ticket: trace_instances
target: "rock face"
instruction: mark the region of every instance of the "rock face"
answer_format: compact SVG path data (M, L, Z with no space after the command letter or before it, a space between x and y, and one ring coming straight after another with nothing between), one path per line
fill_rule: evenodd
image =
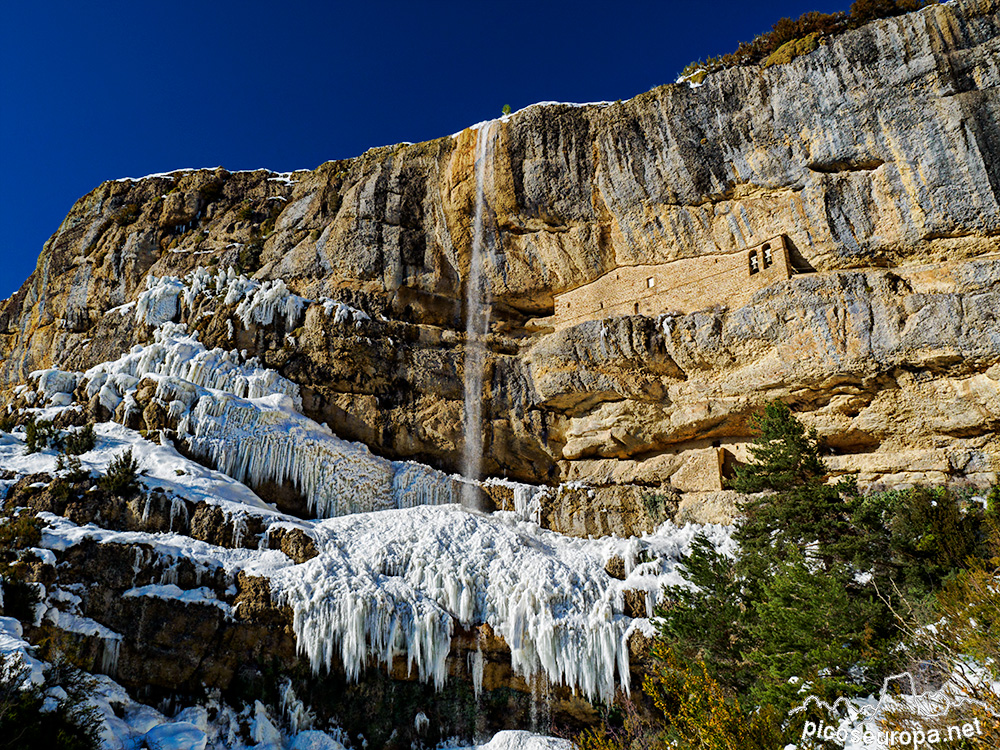
M0 395L13 408L38 404L36 369L84 370L149 342L156 324L179 322L235 362L253 357L282 376L308 417L385 458L415 460L449 472L459 471L464 443L465 293L470 264L477 142L485 146L486 272L493 309L483 384L485 495L500 508L518 508L518 481L548 487L531 511L542 526L578 536L643 534L665 520L731 522L740 502L723 482L751 438L748 420L768 399L782 399L821 436L832 475L855 474L864 486L933 482L995 483L1000 467L1000 28L998 0L957 0L847 32L786 64L718 70L697 87L674 83L614 104L535 106L480 128L426 143L373 149L361 156L290 174L197 170L103 184L79 200L43 250L35 272L16 295L0 304ZM478 731L461 713L477 700L464 692L437 699L400 664L368 669L362 684L328 697L299 662L289 615L252 576L199 581L224 603L173 605L121 593L164 576L137 563L133 546L70 549L55 569L38 563L34 582L85 585L82 612L127 636L114 671L127 687L188 691L201 683L252 693L261 674L241 674L241 663L264 670L273 654L332 716L364 716L372 694L386 707L384 734L432 700L442 727L471 735ZM796 275L757 291L746 306L611 317L552 329L553 298L618 268L732 253L784 236ZM302 564L319 553L303 532L233 524L217 507L156 495L140 503L111 498L84 481L41 489L30 475L15 484L7 503L122 530L173 531L227 548L263 544ZM448 672L468 678L476 652L485 660L480 715L494 728L531 714L540 687L515 675L504 642L484 626L455 633ZM74 385L55 395L81 404L66 420L122 422L139 431L178 431L179 412L139 375L131 403ZM277 300L263 317L222 293L206 305L195 288L231 266L230 289L262 281L261 294ZM253 489L299 517L308 512L299 488L277 481ZM596 716L591 705L556 689L550 702L562 721L584 725ZM630 617L644 616L646 594L630 590L622 605ZM94 664L104 658L97 643L74 644Z
M983 257L1000 251L1000 37L995 0L959 0L850 31L786 65L726 69L710 75L702 86L666 85L631 100L607 105L532 107L484 128L421 144L374 149L359 157L288 175L199 171L104 184L80 200L45 247L34 275L0 310L1 379L9 387L43 366L80 369L114 357L150 335L129 309L149 275L181 275L197 267L235 267L260 279L279 278L308 299L332 298L365 310L373 319L362 327L332 324L311 307L299 329L239 325L229 334L230 309L192 323L207 344L247 350L303 386L306 413L389 458L413 458L455 471L462 451L463 292L470 254L476 139L489 138L485 182L489 282L495 306L486 391L487 473L541 483L590 478L659 487L686 464L672 456L726 442L733 456L747 436L744 419L766 398L784 397L819 428L838 458L836 470L861 472L866 480L987 476L995 471L996 380L987 373L1000 359L993 336L997 265ZM715 309L667 320L638 316L588 323L547 335L524 328L530 318L550 314L553 295L587 282L616 267L730 252L784 234L796 267L817 271L764 290L741 310ZM716 491L716 479L680 478L678 489ZM912 448L926 452L913 466L898 455ZM856 454L887 453L898 457L858 458Z

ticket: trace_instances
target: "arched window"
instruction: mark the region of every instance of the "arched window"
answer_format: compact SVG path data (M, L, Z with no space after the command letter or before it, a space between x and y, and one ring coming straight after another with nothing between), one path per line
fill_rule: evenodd
M763 266L765 269L771 266L773 262L772 253L770 244L765 244L762 249L763 257Z
M760 268L759 267L758 258L756 250L754 250L749 252L749 274L753 275L759 272Z
M637 315L639 314L639 303L635 301L634 306L634 314Z

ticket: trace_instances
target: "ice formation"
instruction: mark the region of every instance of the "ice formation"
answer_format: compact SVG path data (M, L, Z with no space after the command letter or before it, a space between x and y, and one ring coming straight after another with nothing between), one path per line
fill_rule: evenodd
M226 305L236 305L236 315L246 328L252 324L271 325L277 317L283 319L286 329L298 326L311 300L293 294L281 279L262 282L237 274L231 267L214 274L203 268L196 269L182 279L174 276L157 277L153 275L147 277L146 288L139 296L136 308L136 321L153 327L177 320L185 310L190 314L194 313L202 301L212 302L220 300Z
M185 460L168 446L153 445L119 424L98 425L98 448L82 457L100 466L125 444L131 446L149 470L148 483L174 481L173 490L194 499L227 492L247 501L230 512L235 525L250 512L268 517L268 524L300 526L311 536L320 555L297 566L278 550L221 548L178 534L107 531L94 526L78 527L64 518L43 512L42 549L59 551L84 541L137 545L136 571L149 567L153 554L162 570L158 583L132 588L126 596L152 596L228 608L206 588L180 589L170 569L176 560L194 560L197 570L268 576L274 597L291 608L298 647L318 672L339 660L349 677L357 678L371 656L387 663L403 654L416 676L439 687L445 683L453 629L488 623L511 647L513 667L522 674L572 686L591 698L609 699L617 686L628 688L628 638L633 631L651 632L650 620L623 615L625 590L647 591L650 604L656 601L664 584L683 580L673 570L697 529L667 527L645 539L576 539L545 531L514 513L479 514L467 512L458 505L418 505L376 513L360 513L308 524L265 508L245 487L239 496L216 473ZM369 476L368 490L388 506L459 498L459 491L440 488L441 475L425 467L378 458L332 436L323 428L290 411L287 396L254 402L190 386L198 399L249 413L250 433L268 434L260 425L273 418L276 432L297 444L313 468L331 459L324 451L341 446L340 470L349 473L355 500L366 471L381 467ZM46 616L66 628L102 637L112 674L116 635L67 612L50 609ZM27 456L16 446L0 446L2 461L23 474L52 469L55 457L44 454ZM468 663L475 692L482 690L483 656L477 650ZM611 555L623 559L627 580L612 579L603 569ZM725 548L727 535L719 526L711 531L717 544ZM219 477L209 483L198 472Z
M266 281L263 284L249 290L237 307L236 314L247 328L253 323L270 326L276 317L284 318L285 329L294 329L298 324L310 300L291 293L283 281L279 279Z
M136 307L136 321L152 326L157 326L176 319L180 312L180 299L185 290L185 284L180 278L172 276L158 277L151 275L147 277L145 290L139 294Z
M167 323L154 330L154 343L144 346L134 346L132 351L113 362L103 363L88 370L82 377L87 384L87 395L89 399L107 387L112 397L120 403L126 392L133 389L143 377L153 374L183 380L198 386L225 391L242 397L257 398L277 393L289 396L298 409L302 405L298 386L273 370L262 367L256 359L243 361L237 353L216 348L209 350L198 340L197 332L189 333L184 325Z
M43 402L65 407L66 403L58 403L60 396L73 393L78 383L78 375L75 373L62 371L57 369L48 369L33 372L29 374L29 381L33 386L35 391L43 396Z
M370 654L389 665L395 655L405 655L412 673L440 688L445 683L454 624L488 623L510 645L513 669L527 677L540 672L554 682L573 687L592 699L610 700L618 684L628 691L629 681L627 640L635 621L621 613L624 588L647 588L658 593L665 582L680 582L674 563L694 534L678 529L656 542L618 539L584 540L565 537L503 513L485 516L451 505L351 516L323 521L315 527L319 556L293 569L277 571L272 579L281 601L292 608L298 647L316 671L330 668L337 657L352 680L358 677ZM631 575L625 583L608 577L603 568L611 553L622 556ZM659 554L650 562L638 563L639 552L651 546Z
M156 397L166 406L168 417L176 422L180 434L190 440L191 450L240 483L290 482L305 498L311 511L321 517L426 504L455 503L462 481L415 462L392 461L374 455L362 444L341 440L329 430L295 411L302 407L298 386L252 359L245 361L236 353L219 349L207 350L183 324L165 322L154 331L154 343L137 347L117 360L95 366L82 375L52 370L39 373L39 388L72 388L81 380L88 400L96 396L113 414L123 402L126 410L139 408L133 393L144 378L157 382ZM171 522L187 511L176 504L171 510ZM206 281L203 276L194 275L196 283Z
M326 315L334 318L334 323L339 325L352 323L356 328L360 328L364 322L372 320L366 313L339 301L324 297L320 299Z
M437 504L453 502L455 482L451 477L411 462L396 462L373 455L364 445L341 440L327 428L295 412L290 401L281 395L249 400L218 392L203 392L193 405L181 429L189 434L192 449L231 477L257 485L267 481L292 483L305 497L312 512L322 517L432 503ZM175 394L170 383L164 383L161 392L165 399Z
M282 683L280 689L280 705L281 711L290 730L296 734L312 728L316 721L315 713L296 695L290 680L286 678Z

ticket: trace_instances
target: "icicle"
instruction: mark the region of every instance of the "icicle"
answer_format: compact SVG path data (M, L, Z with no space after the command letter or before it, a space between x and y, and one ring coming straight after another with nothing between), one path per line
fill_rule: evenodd
M117 674L120 651L122 641L120 636L102 639L102 654L100 668L101 673L113 678Z
M141 547L135 547L135 557L133 563L133 568L132 587L135 587L137 578L145 563L145 550ZM148 511L148 500L147 498L147 513Z
M233 532L233 546L236 548L240 548L243 546L243 542L248 532L245 515L239 515L232 518Z
M180 311L180 297L185 291L185 285L179 278L171 276L158 278L150 274L147 278L146 290L139 294L136 309L136 321L147 325L156 326L172 320L177 317Z
M169 529L173 533L175 519L179 517L183 517L185 530L190 522L187 506L184 500L178 497L172 497L171 502L170 524Z
M160 584L167 585L172 584L176 585L178 581L178 560L174 560L171 565L163 569L160 578Z
M134 389L140 379L150 375L160 375L174 380L173 387L181 392L178 397L165 394L161 383L156 397L170 405L171 417L178 418L181 408L172 404L175 399L190 405L196 395L189 385L186 390L179 379L198 386L229 392L242 397L259 398L278 393L290 396L296 409L301 407L301 399L298 386L272 370L262 367L255 359L243 362L237 353L218 349L207 350L183 325L165 323L154 332L155 342L145 347L138 347L114 362L104 363L88 370L83 376L88 382L88 399L100 392L102 403L113 411L122 400L123 394Z
M475 652L468 655L468 666L472 679L475 699L479 700L482 690L485 664L479 635L477 632L477 648Z
M513 670L527 678L541 671L550 682L569 685L591 699L612 700L617 684L627 691L629 678L627 634L633 620L616 612L613 602L620 587L605 574L602 554L561 558L558 548L586 543L539 539L538 528L502 524L448 507L425 507L386 513L355 523L347 518L322 524L329 541L303 571L277 577L281 603L290 606L299 650L318 673L338 657L350 679L356 679L370 655L391 668L392 658L405 653L409 667L420 679L441 686L448 675L445 666L454 624L489 623L510 647ZM481 656L470 655L469 668L475 682L480 665Z
M329 430L298 414L277 395L256 402L212 392L202 396L191 411L189 420L178 428L190 434L190 444L195 453L207 459L221 471L238 480L255 485L270 481L278 483L291 482L306 498L311 511L321 518L424 504L453 503L456 496L455 479L424 466L409 462L394 462L372 455L365 445L339 440Z
M316 719L315 713L300 700L295 693L290 679L286 678L282 683L280 689L280 709L290 730L290 734L294 735L312 728Z

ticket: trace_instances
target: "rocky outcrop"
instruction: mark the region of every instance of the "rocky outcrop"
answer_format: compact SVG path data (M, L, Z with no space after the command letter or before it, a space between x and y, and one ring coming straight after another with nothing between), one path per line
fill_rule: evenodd
M996 394L987 370L999 361L989 330L996 275L993 262L960 262L1000 251L1000 100L1000 41L995 0L960 0L849 31L785 65L721 69L698 87L674 83L627 101L604 105L531 107L494 124L427 143L374 149L359 157L296 173L201 171L106 183L80 200L44 249L35 274L0 310L0 379L13 386L39 367L86 368L147 340L149 329L135 323L133 304L147 277L234 266L261 279L282 278L300 295L350 303L371 317L362 325L334 321L313 304L298 327L242 325L227 306L185 318L206 344L249 351L302 386L305 413L381 453L457 471L462 448L463 286L469 263L476 138L491 139L485 178L489 283L495 305L486 398L487 474L540 483L577 479L661 487L667 479L685 492L722 489L686 466L692 451L725 442L737 457L746 417L764 398L784 397L816 424L832 450L852 455L909 449L937 451L927 470L899 471L890 459L840 459L837 470L862 472L868 480L991 475ZM781 233L787 237L797 268L819 271L764 290L743 310L715 309L667 320L633 316L585 324L552 334L527 334L527 318L549 312L553 294L594 279L616 266L732 251ZM834 274L837 268L888 268Z
M59 427L113 419L209 464L180 427L194 401L193 374L160 374L71 376L53 393L31 371L51 367L80 372L150 341L155 327L173 320L199 336L175 345L215 347L198 366L252 370L282 399L341 439L363 443L379 458L415 460L449 472L459 471L464 444L465 289L469 276L477 142L485 138L486 272L493 311L486 347L483 399L484 497L545 527L577 536L644 535L665 520L730 523L741 503L724 481L746 454L751 417L768 399L783 399L820 436L831 475L856 475L863 486L995 482L1000 470L1000 29L997 0L956 0L836 36L785 64L717 70L699 86L669 84L622 103L537 106L445 139L370 150L361 156L290 174L201 170L106 183L80 199L42 251L36 271L13 298L0 303L0 394L19 420L29 407L60 401ZM274 698L274 663L320 714L356 734L362 720L375 747L424 743L537 721L579 727L595 720L595 708L570 690L521 677L502 638L482 623L454 629L446 671L453 679L441 693L415 678L405 659L361 664L360 682L351 682L335 657L327 673L314 676L296 639L291 609L273 596L266 578L159 558L150 543L122 540L24 552L18 575L49 588L50 614L26 633L135 689L163 696L217 687L236 701ZM306 528L150 490L119 498L88 476L2 476L6 504L124 531L177 533L222 550L279 551L302 566L323 553ZM756 292L748 305L730 310L709 300L692 314L626 315L550 330L553 297L618 267L733 252L784 235L797 275ZM258 473L254 492L301 518L314 511L290 475ZM651 598L630 584L613 603L616 616L645 617ZM286 305L259 316L245 304L251 276ZM649 638L635 629L627 643L633 669L645 659ZM616 556L604 569L615 582L625 580L626 559ZM429 713L434 734L420 735L419 711ZM110 376L131 380L116 392Z
M527 678L512 667L510 647L488 624L456 629L447 662L448 683L441 689L420 680L403 653L386 666L373 656L357 678L349 680L338 658L327 671L314 672L296 644L291 608L276 603L268 579L218 566L218 552L205 546L202 557L175 557L177 547L159 548L158 540L181 538L137 534L100 542L87 538L40 561L37 550L10 549L24 560L0 582L14 605L12 585L43 584L44 602L25 623L25 637L39 645L39 656L52 659L58 654L89 671L107 674L122 686L149 699L191 700L215 690L233 704L258 700L279 706L281 681L288 680L322 722L332 721L353 737L362 735L377 747L405 747L418 738L435 743L450 736L470 737L507 728L585 728L600 719L597 707L568 687L550 683L543 673ZM647 639L637 631L629 641L636 680L647 650ZM302 535L274 528L269 541L299 537L298 547L312 546ZM7 503L7 510L26 497L22 481ZM421 712L430 718L429 729L413 719ZM31 484L53 483L51 477L35 475ZM644 610L633 615L645 617L645 593L636 592Z

